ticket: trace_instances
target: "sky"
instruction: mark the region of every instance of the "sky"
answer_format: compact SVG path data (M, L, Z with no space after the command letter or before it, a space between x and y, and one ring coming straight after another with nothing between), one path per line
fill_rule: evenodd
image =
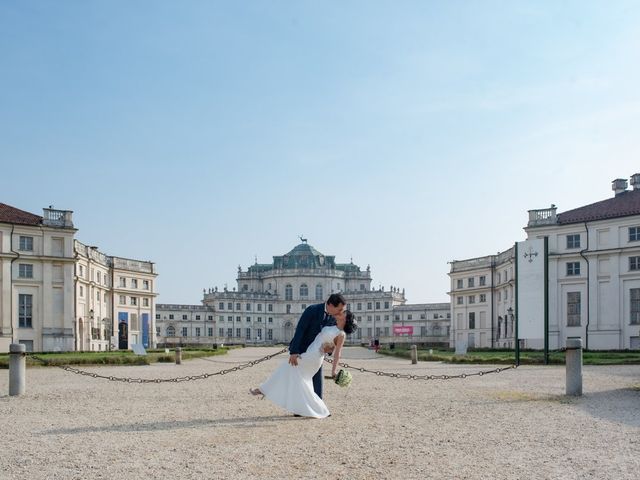
M44 206L72 210L78 240L109 255L154 261L158 272L158 303L200 304L203 288L235 286L237 270L288 252L304 238L321 253L371 269L372 287L403 287L409 303L448 302L450 261L495 254L526 238L527 210L558 206L558 213L612 197L611 180L640 173L640 4L636 1L459 1L314 1L0 0L0 202L40 215Z

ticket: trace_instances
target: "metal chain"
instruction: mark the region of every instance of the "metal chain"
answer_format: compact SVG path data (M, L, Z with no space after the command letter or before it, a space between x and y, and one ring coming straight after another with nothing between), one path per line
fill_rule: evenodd
M393 373L371 370L360 367L351 366L345 363L339 363L338 365L345 368L356 370L361 372L374 374L378 376L383 376L395 378L400 378L414 380L437 380L462 379L474 376L483 376L488 374L497 373L507 370L517 368L516 364L505 367L471 373L464 373L456 375L421 375L409 374ZM326 362L333 364L333 359L325 358Z
M175 383L196 380L206 379L213 376L219 375L223 375L252 367L256 365L288 351L288 347L276 353L227 369L224 369L217 372L170 378L158 378L154 379L136 378L121 377L101 375L97 373L82 370L66 365L53 365L48 361L33 354L29 353L28 356L42 363L47 366L55 366L69 372L85 376L119 382L144 384L153 383L167 383L171 382Z

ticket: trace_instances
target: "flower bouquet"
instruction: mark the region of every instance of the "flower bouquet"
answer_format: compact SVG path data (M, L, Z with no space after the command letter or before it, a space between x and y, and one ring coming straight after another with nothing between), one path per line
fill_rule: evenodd
M341 387L347 387L351 384L352 380L352 377L351 373L343 369L341 369L335 377L334 380L337 385Z

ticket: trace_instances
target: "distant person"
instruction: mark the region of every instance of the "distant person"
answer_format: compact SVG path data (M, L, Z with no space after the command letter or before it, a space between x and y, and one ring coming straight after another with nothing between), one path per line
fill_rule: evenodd
M286 410L299 416L318 418L324 418L330 415L328 408L322 399L314 390L312 379L321 370L325 353L333 353L332 377L335 378L340 357L346 334L350 334L357 328L353 314L349 311L343 310L335 314L336 325L330 325L324 326L304 352L300 354L291 354L295 361L290 357L289 362L283 362L269 378L258 388L249 389L253 396L262 395Z

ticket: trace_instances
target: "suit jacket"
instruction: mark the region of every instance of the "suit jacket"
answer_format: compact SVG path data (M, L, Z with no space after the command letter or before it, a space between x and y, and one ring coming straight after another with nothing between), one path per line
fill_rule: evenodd
M289 348L290 354L299 354L304 353L324 326L331 324L332 317L325 321L325 303L311 305L305 309L298 322L294 336L290 343Z

